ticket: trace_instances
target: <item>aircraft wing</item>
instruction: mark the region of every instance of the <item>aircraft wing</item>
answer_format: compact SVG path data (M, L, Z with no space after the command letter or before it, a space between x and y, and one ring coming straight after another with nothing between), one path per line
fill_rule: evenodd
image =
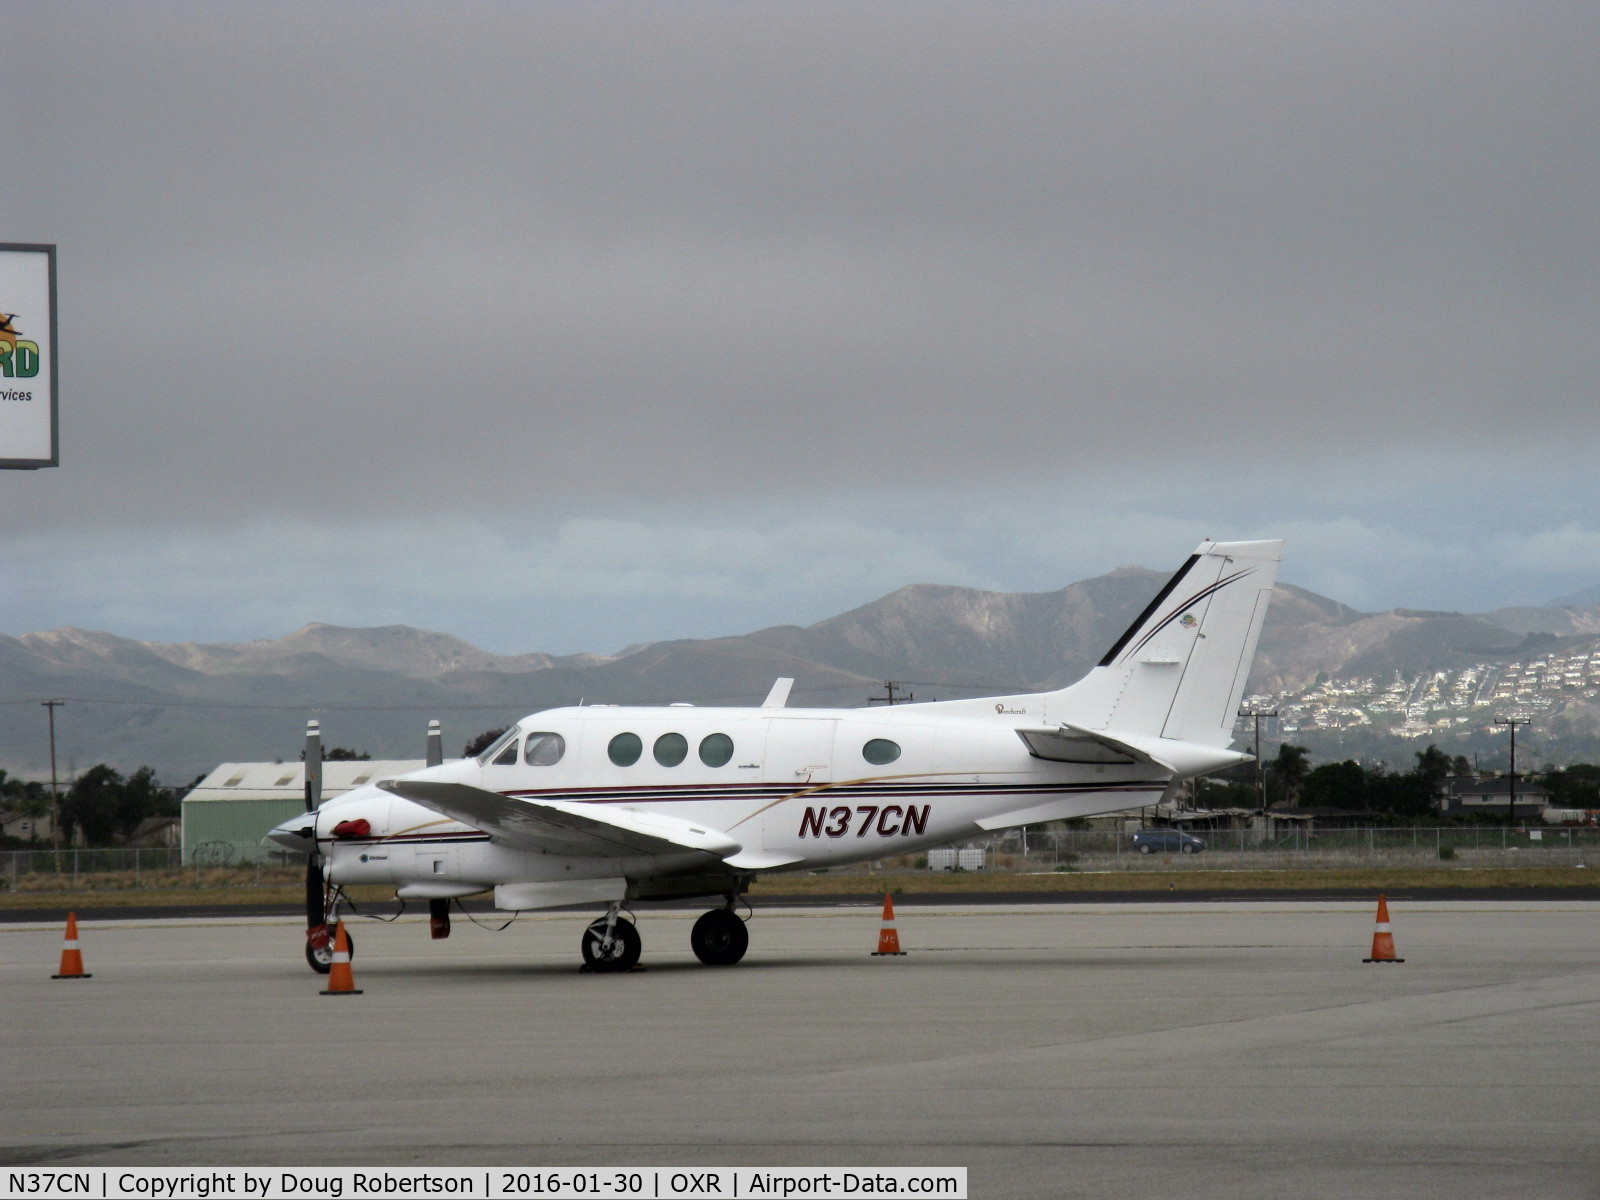
M384 790L481 830L509 846L575 856L667 855L693 851L723 859L740 853L742 845L720 831L667 815L627 811L610 806L512 797L459 783L398 779L379 783Z

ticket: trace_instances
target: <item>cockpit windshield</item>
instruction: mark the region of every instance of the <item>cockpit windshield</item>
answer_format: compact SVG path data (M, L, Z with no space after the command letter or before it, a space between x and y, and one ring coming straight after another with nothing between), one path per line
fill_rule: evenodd
M477 762L479 766L486 766L496 761L507 746L515 744L521 734L518 726L514 725L508 729L478 757ZM514 762L515 757L514 753L507 761Z

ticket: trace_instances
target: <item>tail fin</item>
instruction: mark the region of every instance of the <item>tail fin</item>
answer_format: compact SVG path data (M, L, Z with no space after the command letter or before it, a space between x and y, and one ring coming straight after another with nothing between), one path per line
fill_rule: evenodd
M1275 581L1283 543L1276 541L1203 543L1084 680L1050 697L1049 716L1084 728L1227 748Z

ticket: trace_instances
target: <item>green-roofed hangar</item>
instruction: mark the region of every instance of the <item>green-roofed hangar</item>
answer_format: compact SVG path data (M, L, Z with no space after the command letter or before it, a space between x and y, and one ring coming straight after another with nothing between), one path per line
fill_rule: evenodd
M305 763L255 763L222 763L202 779L181 801L183 861L233 862L282 857L285 852L262 842L268 829L305 810ZM423 769L427 762L420 760L327 761L322 764L322 798L324 803L354 788L382 779L390 779Z

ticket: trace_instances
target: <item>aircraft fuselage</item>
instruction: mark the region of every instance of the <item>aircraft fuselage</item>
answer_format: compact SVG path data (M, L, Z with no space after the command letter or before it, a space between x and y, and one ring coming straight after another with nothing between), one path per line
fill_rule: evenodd
M627 812L665 814L728 835L742 852L731 869L710 856L686 849L676 863L659 855L587 857L505 846L476 828L370 786L326 804L317 814L316 835L331 883L395 883L412 896L465 895L501 884L684 874L737 875L742 862L757 870L817 868L904 854L1019 822L1001 818L1019 812L1038 822L1155 804L1171 775L1150 764L1065 763L1036 758L1016 732L1017 712L995 712L991 719L945 715L940 704L862 710L586 707L550 710L522 720L514 743L502 743L480 759L446 763L407 778L455 782L514 798L614 807ZM548 759L551 738L555 734L562 748L553 762L528 763L530 743Z

